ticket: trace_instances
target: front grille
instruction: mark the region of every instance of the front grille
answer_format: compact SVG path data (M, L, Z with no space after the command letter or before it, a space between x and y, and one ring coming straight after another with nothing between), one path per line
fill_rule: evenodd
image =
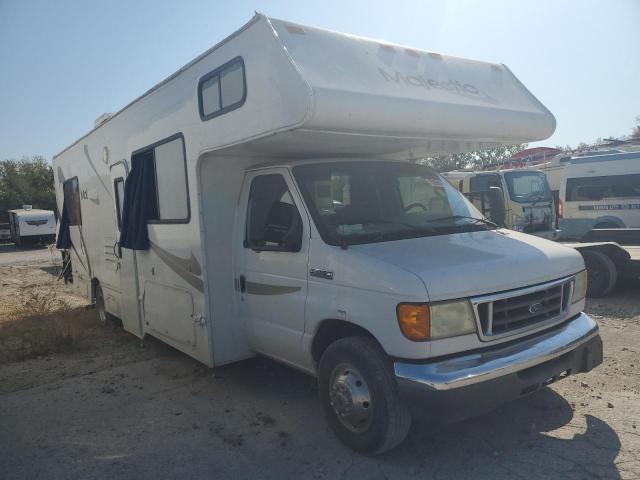
M533 329L548 323L561 319L568 309L572 286L572 279L565 279L534 287L507 292L501 294L473 299L474 310L479 322L483 337L495 337Z

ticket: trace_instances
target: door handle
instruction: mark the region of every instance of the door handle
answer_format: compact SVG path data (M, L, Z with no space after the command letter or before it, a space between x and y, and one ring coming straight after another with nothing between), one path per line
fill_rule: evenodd
M244 293L246 290L246 277L243 275L242 274L239 278L240 288L241 293Z

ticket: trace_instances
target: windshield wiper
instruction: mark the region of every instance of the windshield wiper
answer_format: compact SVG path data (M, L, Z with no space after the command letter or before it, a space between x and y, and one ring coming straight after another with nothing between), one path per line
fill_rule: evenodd
M356 222L343 223L343 225L364 224L374 224L376 223L381 224L396 225L410 228L413 231L422 233L437 234L439 233L433 228L398 221L386 220L382 219L376 220L363 219ZM390 230L388 231L384 231L378 232L376 236L371 240L374 242L381 240L390 234L397 234L401 232L397 230ZM339 245L345 250L350 244L347 240L346 235L340 234L338 237Z
M495 228L501 228L497 224L491 221L487 220L483 218L478 218L469 216L459 215L451 215L453 216L442 217L434 219L427 220L429 223L447 220L464 219L473 220L475 224L481 223L482 224L488 225Z
M367 220L360 223L374 223L394 225L402 226L410 228L413 230L424 232L439 233L432 228L413 224L404 222L380 219L381 220Z

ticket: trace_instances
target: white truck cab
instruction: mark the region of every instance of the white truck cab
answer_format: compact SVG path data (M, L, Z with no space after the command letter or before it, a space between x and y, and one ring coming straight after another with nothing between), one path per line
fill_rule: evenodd
M454 420L528 394L566 375L589 371L603 360L597 324L582 312L586 286L584 263L576 251L540 238L496 227L441 176L418 161L426 156L539 140L550 136L556 126L552 115L504 66L457 58L277 20L258 14L246 26L107 119L52 160L61 219L57 244L72 258L73 288L94 301L102 321L119 316L125 329L140 338L151 334L212 368L258 355L268 356L317 377L321 402L331 428L343 442L359 452L376 453L395 447L406 437L413 413Z
M491 187L501 188L505 207L504 212L504 226L510 229L554 240L558 238L560 232L556 228L556 218L554 201L545 174L538 170L530 168L518 168L493 171L455 171L443 173L444 177L455 187L464 194L480 209L485 205L486 211L490 210L488 195Z

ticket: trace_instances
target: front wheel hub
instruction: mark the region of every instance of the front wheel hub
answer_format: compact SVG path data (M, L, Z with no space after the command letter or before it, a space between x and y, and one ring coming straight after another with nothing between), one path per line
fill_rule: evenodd
M356 433L361 433L367 430L371 423L373 415L373 406L369 388L363 377L357 369L349 364L344 363L335 367L331 376L329 388L330 403L339 421L349 430Z

